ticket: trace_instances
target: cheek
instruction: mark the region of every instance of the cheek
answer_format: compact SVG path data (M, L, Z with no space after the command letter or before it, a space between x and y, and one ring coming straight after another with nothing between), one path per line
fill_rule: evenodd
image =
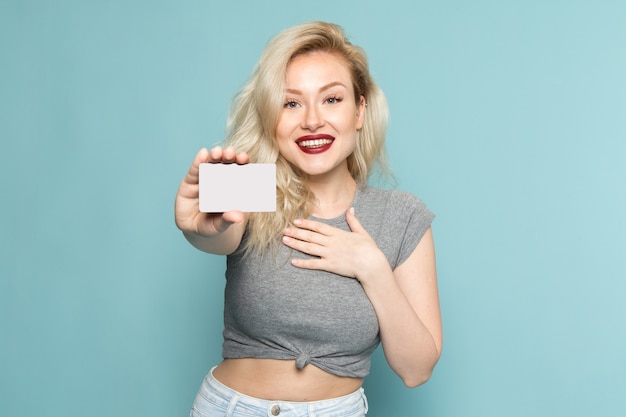
M289 153L290 148L290 144L292 143L291 135L292 129L290 129L283 123L279 123L276 128L275 135L275 142L278 149L281 154Z
M332 123L337 129L345 134L349 133L354 132L361 128L358 117L356 117L355 113L350 112L342 115L338 115L334 118Z
M290 135L293 130L293 119L283 113L279 117L278 122L276 126L276 137L280 139Z

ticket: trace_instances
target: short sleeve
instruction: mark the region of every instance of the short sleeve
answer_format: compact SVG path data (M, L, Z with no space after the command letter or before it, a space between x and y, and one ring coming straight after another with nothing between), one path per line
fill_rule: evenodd
M430 228L435 216L419 198L409 193L401 192L398 196L397 206L400 210L396 218L398 222L397 226L398 236L402 236L402 240L399 249L395 265L392 265L393 269L402 264L413 252L429 228Z

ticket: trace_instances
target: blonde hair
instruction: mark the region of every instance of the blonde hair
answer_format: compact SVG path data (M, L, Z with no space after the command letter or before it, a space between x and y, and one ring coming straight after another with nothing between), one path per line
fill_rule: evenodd
M284 103L285 75L288 65L294 57L314 51L321 51L336 54L344 58L350 70L357 106L362 95L367 103L362 130L358 130L355 151L348 158L348 170L359 186L364 186L376 166L382 177L386 177L389 172L384 144L388 119L388 107L384 95L375 83L369 72L367 58L363 49L349 42L340 26L322 22L310 22L286 29L269 42L247 83L234 98L227 127L225 145L232 146L238 152L247 152L254 163L275 163L277 172L277 209L275 213L252 213L248 216L246 250L276 249L278 242L277 237L289 223L298 217L306 216L306 205L314 198L306 183L306 176L281 156L276 143L275 132Z

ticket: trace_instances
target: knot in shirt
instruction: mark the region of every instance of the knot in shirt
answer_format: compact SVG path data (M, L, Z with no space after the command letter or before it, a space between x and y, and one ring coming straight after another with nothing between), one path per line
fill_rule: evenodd
M296 367L299 369L303 369L306 365L310 363L310 359L311 359L309 355L305 353L301 353L297 356L296 361Z

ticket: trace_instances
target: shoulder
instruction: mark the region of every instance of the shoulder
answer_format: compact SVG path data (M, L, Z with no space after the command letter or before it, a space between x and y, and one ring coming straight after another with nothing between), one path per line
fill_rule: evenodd
M430 227L435 216L428 208L421 199L411 193L404 191L383 189L367 186L360 190L360 195L355 208L357 217L385 254L393 270L407 259Z
M385 209L391 211L395 214L405 214L414 213L423 215L427 217L434 217L434 215L420 198L410 192L394 189L383 189L367 185L361 189L361 197L359 200L359 206L368 209L373 209L379 212Z

